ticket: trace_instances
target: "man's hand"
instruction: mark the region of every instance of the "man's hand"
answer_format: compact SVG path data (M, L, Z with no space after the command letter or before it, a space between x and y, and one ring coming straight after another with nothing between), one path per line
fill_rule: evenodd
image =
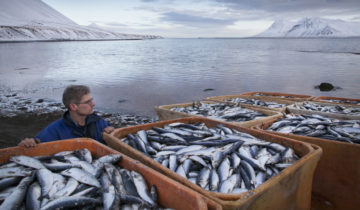
M29 148L30 147L35 147L37 144L35 140L33 139L35 138L26 138L24 139L17 145ZM37 141L39 141L38 138Z
M104 132L109 134L115 130L115 128L111 126L107 126L109 127L104 128Z

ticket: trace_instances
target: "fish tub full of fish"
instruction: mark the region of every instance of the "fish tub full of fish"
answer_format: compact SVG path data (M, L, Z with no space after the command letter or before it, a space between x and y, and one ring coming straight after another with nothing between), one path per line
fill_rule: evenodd
M304 95L288 93L269 92L258 92L254 91L256 92L246 92L241 94L241 95L258 96L273 98L278 98L294 101L300 102L305 101L311 100L314 97L310 95Z
M109 134L104 134L104 139L109 146L145 164L180 183L189 187L222 205L223 209L252 209L269 207L275 209L306 209L310 207L310 200L312 176L321 154L321 148L315 148L308 144L226 123L199 117L191 117L157 122L125 128L120 128Z
M87 138L80 138L39 144L35 148L13 147L0 150L0 209L72 209L76 208L85 209L162 209L166 208L175 209L221 209L221 205L190 189L181 185L150 168L102 144Z
M323 96L319 96L312 99L314 101L329 103L341 104L350 105L360 105L360 99L349 98L335 97Z
M215 96L206 98L206 100L212 100L222 102L230 102L238 104L242 106L246 107L250 106L251 107L255 106L280 112L285 112L286 108L286 106L296 103L295 101L286 100L279 98L269 98L265 96L257 96L241 95L237 94L239 95L235 95Z
M290 114L276 120L271 120L253 127L254 129L264 130L269 133L294 139L300 141L317 145L323 149L323 154L315 171L313 183L312 198L312 206L316 209L357 209L360 204L360 149L360 120L342 120L329 118L319 115L298 115Z
M281 113L276 111L257 107L242 106L235 103L229 102L222 102L208 101L204 100L204 101L189 103L166 105L158 106L154 108L160 120L168 120L187 117L203 117L222 122L227 122L244 127L250 127L257 124L261 121L265 121L276 118L282 115Z
M333 118L348 120L360 120L360 106L352 105L333 104L320 102L307 101L309 102L296 103L287 107L287 111L288 113L299 114L309 114L307 115L316 114L321 115L326 117Z

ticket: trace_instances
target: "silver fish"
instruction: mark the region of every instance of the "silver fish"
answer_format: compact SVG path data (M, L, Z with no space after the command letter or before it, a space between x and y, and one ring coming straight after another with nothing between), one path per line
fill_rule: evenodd
M44 168L36 171L36 173L37 179L41 187L42 195L42 197L48 197L50 191L53 185L54 181L54 174L49 170L45 168Z
M197 183L198 183L200 187L205 188L205 187L209 182L210 174L211 170L207 167L204 167L200 172L199 177L198 175Z
M187 178L185 171L183 167L183 165L179 165L176 170L175 172L181 176L185 178Z
M10 161L14 162L20 165L22 165L28 167L37 169L46 168L40 161L32 157L21 155L17 156L14 156L10 157Z
M30 176L29 176L22 179L19 184L14 191L14 192L11 193L10 196L5 199L2 203L0 207L1 210L15 210L20 209L20 207L26 195L27 189L28 187L34 179L34 175Z
M67 196L69 197L64 197L53 200L48 203L39 210L43 210L58 209L71 208L85 206L92 206L99 205L101 202L101 200L99 199L90 198L81 196Z
M238 176L239 175L235 174L231 176L227 179L222 182L220 186L219 192L224 193L231 193L236 186L237 184L238 186L239 179L238 181Z
M106 173L102 173L100 180L102 186L103 192L102 191L103 204L103 209L106 210L115 209L116 199L115 191L115 187L111 184L108 176ZM117 206L116 206L117 208L119 207Z
M173 171L176 171L177 165L177 159L176 155L170 155L169 158L169 169Z
M213 169L211 170L210 181L210 185L209 187L211 191L217 191L220 181L219 177L215 169Z
M136 187L137 191L141 198L145 200L147 202L154 206L155 204L155 203L152 199L150 194L145 180L142 175L134 171L131 171L131 175L134 181L134 183Z
M32 171L32 169L26 168L19 166L15 167L11 167L3 168L0 169L0 178L13 177L18 176L20 177L27 176L31 175Z
M66 176L71 177L80 182L83 183L100 188L101 186L98 180L91 174L85 171L78 168L72 168L61 172L62 175Z
M231 170L229 169L231 169L230 162L228 158L225 158L220 165L218 169L218 171L219 177L221 182L225 181L231 174Z
M40 209L41 205L41 187L38 182L33 182L28 189L26 196L26 209L31 210L35 210Z
M78 187L79 183L78 181L71 177L70 177L67 182L65 186L54 194L53 197L54 198L56 199L62 197L71 195L76 189Z

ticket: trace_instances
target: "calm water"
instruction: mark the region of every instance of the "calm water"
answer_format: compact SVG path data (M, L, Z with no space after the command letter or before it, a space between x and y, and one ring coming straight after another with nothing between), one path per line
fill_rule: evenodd
M85 84L90 86L98 108L105 111L116 112L136 113L154 116L153 106L158 105L189 102L210 96L241 93L247 91L263 91L284 92L313 95L317 96L324 95L356 98L360 98L360 38L346 39L167 39L136 41L45 42L17 43L0 43L0 94L4 94L15 91L21 96L34 99L43 98L49 98L59 101L64 87L70 84ZM322 82L329 82L343 89L331 92L321 92L313 87ZM211 87L214 91L203 91Z

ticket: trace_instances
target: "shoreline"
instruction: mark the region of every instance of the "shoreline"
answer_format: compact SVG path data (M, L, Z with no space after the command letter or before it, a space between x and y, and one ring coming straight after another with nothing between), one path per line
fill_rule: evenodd
M21 140L27 137L31 138L33 137L50 123L62 117L63 113L66 111L62 104L57 102L46 99L41 99L33 100L20 97L15 93L8 94L0 96L0 148L12 147L17 145ZM107 113L97 110L93 111L107 121L115 128L125 127L157 121L157 119L146 116L142 116L126 113Z

